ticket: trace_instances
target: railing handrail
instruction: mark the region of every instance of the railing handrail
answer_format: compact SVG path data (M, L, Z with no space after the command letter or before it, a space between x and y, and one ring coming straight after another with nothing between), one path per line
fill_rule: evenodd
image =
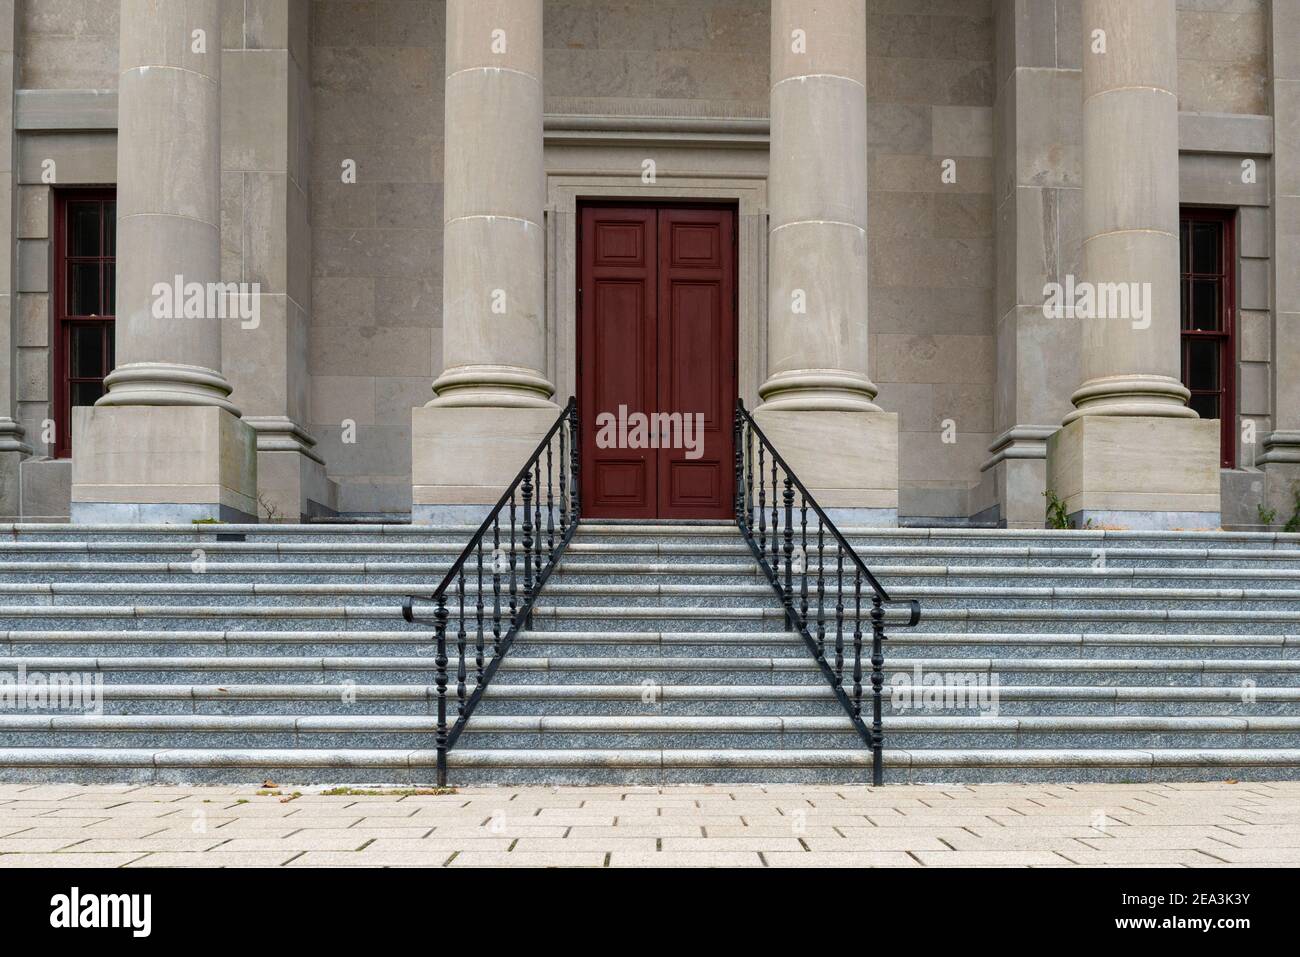
M444 596L469 557L508 503L513 497L520 484L561 426L566 422L576 407L576 397L571 396L559 415L545 435L539 442L496 503L473 534L465 547L453 563L436 589L428 595L407 595L402 607L403 618L409 623L414 623L413 601L434 601L439 597Z
M786 624L804 643L859 736L872 752L872 784L883 784L883 714L885 603L895 603L851 544L790 467L738 398L733 423L736 521L744 539L784 609ZM827 530L835 555L831 581L834 593L833 620L827 621L825 551ZM816 615L813 619L808 515L811 508L816 520ZM767 457L771 458L771 554L767 550ZM911 606L906 628L919 623L921 610L917 599L903 599ZM870 632L870 674L863 669L864 625ZM799 493L799 546L795 548L795 492ZM864 690L869 695L871 724L869 728L863 718ZM862 581L869 585L870 607L864 616ZM784 474L783 491L777 481L778 468ZM756 445L758 461L756 468L752 453ZM754 482L757 477L758 495L754 498ZM800 555L796 573L794 554Z
M402 616L408 623L431 624L434 629L435 658L437 783L447 785L447 758L521 629L531 626L533 608L577 529L581 511L579 445L581 441L576 398L572 396L430 595L408 594L402 603ZM507 512L509 533L508 575L500 564L505 558L501 531ZM416 616L414 607L417 601L428 601L436 605L432 619ZM553 444L559 435L558 523ZM484 548L490 544L494 555L490 573L485 575ZM477 575L472 607L467 601L471 594L466 578ZM491 610L487 609L485 588L491 580ZM452 697L456 713L449 723L448 696ZM520 504L516 494L522 491L522 524L517 526ZM448 625L455 620L455 637L448 639ZM475 570L466 570L471 555L477 558ZM454 663L454 690L449 692L452 675L448 667ZM454 660L448 658L449 644L454 642ZM522 584L517 577L522 556ZM449 597L458 610L449 609Z
M886 603L895 603L870 569L801 481L744 406L743 399L737 398L736 409L756 435L763 441L775 461L801 493L806 501L863 574L875 593ZM907 626L912 626L919 622L920 612L919 602L910 598L913 614Z

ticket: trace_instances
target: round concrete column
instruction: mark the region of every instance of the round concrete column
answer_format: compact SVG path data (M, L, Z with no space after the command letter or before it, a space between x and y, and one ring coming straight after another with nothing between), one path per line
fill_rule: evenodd
M872 401L878 391L868 376L867 281L866 29L864 0L773 0L771 11L771 132L769 186L769 378L760 390L766 408L774 410L879 411Z
M221 319L206 304L199 317L176 309L178 297L172 290L200 284L208 304L207 290L220 280L220 0L122 0L120 36L116 330L117 367L105 380L109 390L96 404L103 406L177 405L216 406L239 415L227 398L232 390L221 373Z
M443 372L434 384L436 406L549 407L553 389L545 374L546 358L544 276L545 261L542 69L543 33L542 0L449 0L447 7L447 73L445 91L444 263L443 282Z
M1083 141L1084 280L1092 286L1095 307L1130 301L1120 316L1080 317L1083 383L1071 398L1076 407L1064 421L1090 415L1114 415L1197 418L1186 404L1190 392L1181 384L1178 207L1178 120L1175 0L1084 0Z

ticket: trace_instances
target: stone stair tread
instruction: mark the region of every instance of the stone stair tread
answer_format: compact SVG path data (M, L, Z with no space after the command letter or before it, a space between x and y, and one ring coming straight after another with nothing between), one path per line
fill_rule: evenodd
M350 715L203 715L199 714L73 715L44 715L0 713L0 730L49 728L124 729L343 730L402 730L432 734L436 728L436 716ZM765 716L739 715L718 716L612 715L477 715L466 734L506 731L719 731L829 731L855 733L847 715L826 716L788 715ZM1225 716L988 716L984 715L912 716L886 715L882 723L888 731L945 730L984 731L998 729L1015 731L1098 730L1173 730L1272 731L1300 729L1300 716L1245 717Z
M14 655L0 660L8 666L44 671L143 670L344 670L348 669L433 671L434 663L432 656L127 656L95 657ZM1300 672L1300 658L1280 659L981 658L973 657L927 658L891 658L884 666L886 672L921 670L990 673L1009 671L1141 671L1193 673L1208 671L1273 671ZM520 671L618 670L687 671L816 671L817 663L810 656L721 658L713 657L631 656L532 657L513 653L503 660L498 674ZM475 649L472 643L467 647L467 660L472 671ZM851 662L854 649L846 647L845 659Z
M29 748L0 748L0 765L12 767L177 767L273 768L286 767L372 768L433 767L437 756L432 749L227 749ZM872 757L867 751L828 749L689 749L455 749L448 755L450 768L488 767L793 767L844 766L868 769ZM885 750L885 766L978 767L1300 767L1300 749L941 749Z

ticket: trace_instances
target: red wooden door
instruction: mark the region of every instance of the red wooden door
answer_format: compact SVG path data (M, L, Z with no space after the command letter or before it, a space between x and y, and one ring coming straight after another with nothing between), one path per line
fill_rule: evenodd
M585 206L581 212L579 287L579 398L582 421L582 496L584 516L602 518L726 519L733 516L732 410L736 396L735 215L732 209L635 206Z

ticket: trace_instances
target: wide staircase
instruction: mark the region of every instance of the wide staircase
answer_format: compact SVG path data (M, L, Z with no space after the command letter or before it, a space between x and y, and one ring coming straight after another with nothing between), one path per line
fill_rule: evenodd
M402 599L435 587L475 530L391 525L91 527L0 526L0 780L432 784L436 778L439 664L433 628L402 620ZM1269 533L847 529L844 535L894 599L919 599L925 614L914 629L888 617L882 702L884 782L1280 780L1300 774L1300 536ZM632 524L583 520L446 759L448 783L869 782L872 754L801 636L790 630L772 585L734 523ZM96 707L60 707L50 699L49 676L103 678ZM452 593L445 709L457 711L459 594ZM466 690L475 686L477 568L469 575ZM845 636L846 677L852 669L852 642ZM870 634L860 666L869 677Z

